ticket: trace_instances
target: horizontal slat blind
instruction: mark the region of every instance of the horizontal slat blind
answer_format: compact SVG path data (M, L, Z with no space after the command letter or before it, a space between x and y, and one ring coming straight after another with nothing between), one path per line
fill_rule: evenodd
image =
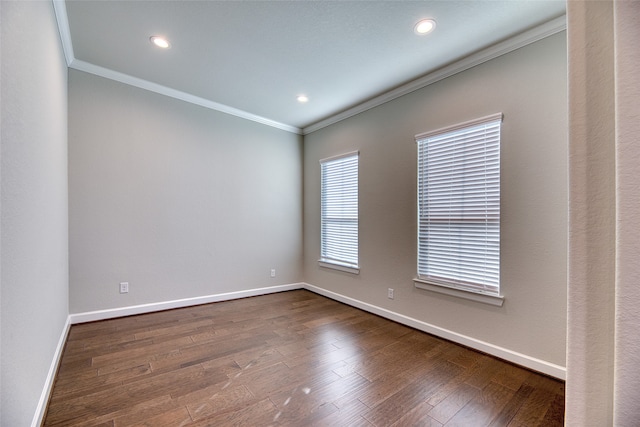
M321 162L321 261L352 267L358 267L358 153Z
M501 115L492 116L486 121L477 121L467 127L458 126L453 130L416 137L418 149L418 278L436 284L491 294L499 294L500 272L500 137Z

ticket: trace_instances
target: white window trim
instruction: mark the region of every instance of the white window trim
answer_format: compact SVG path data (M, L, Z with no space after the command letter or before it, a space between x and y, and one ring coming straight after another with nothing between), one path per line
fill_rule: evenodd
M436 135L447 132L452 132L461 129L473 126L487 122L499 120L502 121L503 117L503 113L497 113L462 123L444 127L436 130L426 132L415 135L415 140L424 139Z
M441 284L437 284L418 278L413 278L414 284L416 288L456 297L487 304L501 307L504 302L504 296L491 293L474 292L473 290L455 288L449 285Z
M359 150L357 150L333 156L318 160L320 164L330 161L336 160L347 157L355 156L359 156Z
M328 260L318 260L318 264L320 267L332 269L357 275L360 271L360 267L354 267L340 264L327 261Z
M359 265L355 265L334 260L326 258L322 258L318 260L318 265L321 267L336 270L353 274L360 274L360 269ZM357 156L358 158L358 164L359 162L359 151L353 151L318 160L322 166L323 163L341 159L342 158ZM359 236L358 238L358 246L359 244Z
M471 288L461 287L457 287L451 283L443 283L425 278L417 277L413 279L416 288L465 299L501 307L504 302L504 297L502 294L502 288L500 285L498 293L490 292L485 292ZM503 120L503 113L497 113L454 125L415 135L415 142L433 136L458 130L492 121Z

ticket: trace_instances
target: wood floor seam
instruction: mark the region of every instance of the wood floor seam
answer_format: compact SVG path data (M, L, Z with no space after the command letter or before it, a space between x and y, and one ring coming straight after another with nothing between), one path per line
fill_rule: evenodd
M96 427L103 426L347 426L389 427L418 426L545 426L562 426L564 422L564 382L540 374L305 290L294 290L279 293L75 325L70 329L42 426Z

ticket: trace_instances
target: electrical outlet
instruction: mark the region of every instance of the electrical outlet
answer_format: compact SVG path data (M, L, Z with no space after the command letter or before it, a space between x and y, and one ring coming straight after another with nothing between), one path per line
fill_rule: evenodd
M271 269L270 276L270 277L274 278L276 275L276 271L275 269Z
M129 291L129 283L127 282L120 282L119 287L120 285L120 292L121 294L130 292Z
M392 288L388 288L388 298L390 299L394 299L394 289Z

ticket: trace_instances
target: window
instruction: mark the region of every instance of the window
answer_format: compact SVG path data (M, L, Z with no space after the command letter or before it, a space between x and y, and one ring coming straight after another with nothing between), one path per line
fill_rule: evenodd
M321 160L321 254L320 265L353 273L359 273L358 266L358 152Z
M484 301L501 306L500 287L500 137L502 113L416 136L418 148L418 276L416 286L441 291L427 285L434 285L448 289L442 292L457 295L464 294L449 290L459 290L500 298L500 302ZM481 295L470 299L483 300Z

